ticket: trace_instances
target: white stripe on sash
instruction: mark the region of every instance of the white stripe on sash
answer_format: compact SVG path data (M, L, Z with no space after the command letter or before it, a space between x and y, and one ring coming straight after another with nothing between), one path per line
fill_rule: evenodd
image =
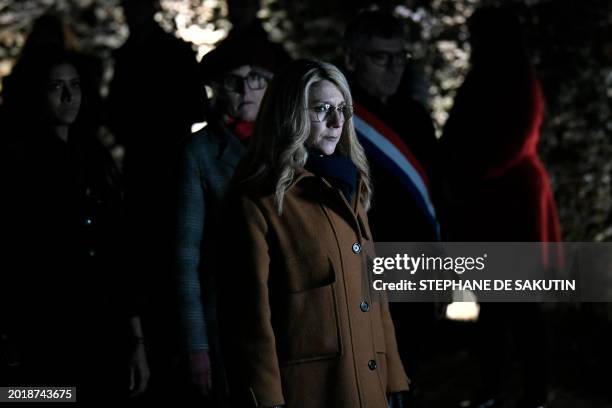
M358 116L354 114L353 119L356 130L364 137L377 147L392 161L397 165L400 169L413 183L423 198L428 211L435 221L436 219L436 213L430 197L429 192L421 176L412 164L398 148L369 124Z

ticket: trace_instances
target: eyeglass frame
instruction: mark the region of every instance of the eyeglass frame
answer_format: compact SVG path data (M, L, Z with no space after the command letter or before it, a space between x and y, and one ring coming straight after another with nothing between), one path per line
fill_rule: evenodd
M227 92L238 92L243 91L248 87L251 91L261 90L266 88L271 78L259 72L255 71L250 71L246 76L242 76L234 74L229 74L225 75L218 81L220 86ZM230 78L239 78L242 82L242 88L228 87L226 84L226 80ZM264 80L264 85L260 87L253 87L249 79L254 76L258 76Z
M328 104L324 103L319 105L315 106L308 107L306 110L314 112L318 122L326 122L331 119L331 115L335 112L340 112L343 122L349 119L353 116L353 106L345 103L335 106ZM328 106L329 111L323 112L318 112L314 109L322 107L320 106ZM325 113L324 119L319 118L319 114ZM348 108L348 113L344 113L346 108Z

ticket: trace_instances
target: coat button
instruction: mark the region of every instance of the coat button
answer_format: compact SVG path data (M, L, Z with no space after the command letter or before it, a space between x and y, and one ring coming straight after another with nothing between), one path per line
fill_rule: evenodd
M363 301L360 304L360 310L363 312L368 312L370 307L368 303L369 302Z
M361 251L361 245L359 243L355 242L352 246L352 250L355 254L359 254Z
M375 370L377 368L377 364L375 360L369 360L368 364L368 368L371 370Z

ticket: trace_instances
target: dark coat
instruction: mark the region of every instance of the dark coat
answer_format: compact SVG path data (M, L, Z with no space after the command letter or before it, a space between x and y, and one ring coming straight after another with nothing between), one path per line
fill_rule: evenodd
M444 218L449 240L473 242L556 242L561 240L559 221L548 175L537 153L544 107L542 91L534 73L518 58L508 60L508 56L494 55L485 60L477 61L458 92L441 140L445 159L446 198L444 209ZM546 360L548 344L544 314L537 303L482 303L477 328L478 334L474 352L480 356L483 376L483 395L494 395L502 386L504 363L502 356L509 351L499 349L509 341L504 336L511 332L517 345L523 379L525 400L533 406L543 405L546 399L547 368L549 364ZM543 263L556 262L562 259L562 253L550 251L550 258L542 257ZM509 48L495 43L494 49L505 54Z
M103 180L112 175L112 158L96 140L78 146L79 142L65 143L51 134L40 132L23 136L4 151L9 155L2 160L3 197L5 209L2 215L3 263L0 286L2 315L0 324L16 347L26 381L38 380L40 384L62 383L91 384L102 379L121 382L118 375L126 364L128 318L137 311L131 307L134 298L133 285L120 263L121 192Z
M214 260L218 251L217 243L220 214L223 202L236 166L246 150L237 138L223 127L212 128L209 126L190 137L185 144L179 166L176 231L175 244L175 266L179 323L181 332L181 344L184 352L195 352L209 349L210 330L216 326L215 309L215 290L212 278Z
M437 240L436 230L424 215L411 194L396 177L379 164L372 157L368 157L374 189L374 198L369 216L375 242L428 242ZM433 123L429 114L419 103L408 97L394 96L386 106L364 92L356 83L353 87L354 100L396 132L421 164L428 177L433 190L432 195L436 192L438 178L436 172L438 168L437 155L437 143Z
M115 53L115 73L109 89L108 102L108 125L120 144L126 148L123 163L126 187L126 201L134 254L134 267L148 269L147 280L152 281L162 277L150 275L152 270L156 270L156 275L167 273L170 268L170 253L172 230L173 189L176 152L180 141L190 134L191 124L204 120L205 92L198 77L196 55L188 44L167 33L153 21L154 26L148 36L139 42L131 38Z
M491 70L489 66L473 69L458 92L441 140L445 159L446 198L445 217L448 226L449 240L482 242L487 241L559 241L561 237L556 207L548 175L537 153L544 107L542 91L534 73L526 67L506 70Z
M115 73L109 89L108 102L108 125L120 144L125 147L123 166L125 176L127 233L130 238L130 266L132 270L140 272L147 303L142 318L147 330L147 337L152 349L152 360L164 360L175 346L177 330L173 299L168 294L168 288L174 284L172 272L172 254L174 232L175 180L176 160L179 142L190 133L191 124L204 120L205 91L199 80L196 56L190 45L168 33L153 21L147 38L136 39L132 37L115 53Z
M228 204L229 234L225 241L224 265L219 270L221 286L220 317L231 394L238 402L238 406L270 406L286 404L287 408L304 407L387 407L386 394L409 389L407 379L398 355L393 326L386 301L367 296L363 270L366 259L374 251L366 213L357 194L350 206L339 189L334 188L324 179L302 169L297 173L285 195L282 215L278 215L273 200L274 195L264 186L233 193Z

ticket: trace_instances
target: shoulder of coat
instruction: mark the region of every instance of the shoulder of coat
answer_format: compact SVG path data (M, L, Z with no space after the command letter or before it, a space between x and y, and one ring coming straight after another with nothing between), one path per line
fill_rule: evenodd
M204 150L203 154L204 153L212 148L218 146L218 138L206 127L194 133L193 133L185 138L184 145L185 150L190 152L194 152L203 153L200 151Z
M265 203L274 200L274 186L264 180L255 180L245 183L235 183L232 189L234 194L239 197L258 203Z
M308 170L302 168L295 170L292 182L290 184L287 190L288 193L290 191L298 185L310 179L322 179L316 175Z

